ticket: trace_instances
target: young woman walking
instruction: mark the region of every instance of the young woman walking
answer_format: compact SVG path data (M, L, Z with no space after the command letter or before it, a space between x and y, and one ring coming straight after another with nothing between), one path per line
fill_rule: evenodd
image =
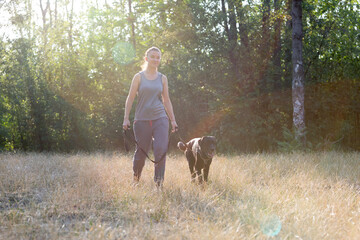
M138 95L133 128L135 138L138 144L133 159L133 164L134 182L137 183L140 178L142 170L145 164L146 155L143 151L148 153L152 144L156 164L155 165L154 181L158 187L161 187L164 180L166 157L169 136L168 132L169 128L169 118L173 132L177 130L177 125L174 114L172 104L170 100L168 88L168 81L165 75L157 71L161 60L161 51L156 47L150 47L145 53L144 59L145 63L142 71L136 74L133 78L127 99L125 105L125 111L123 125L123 129L127 130L130 126L129 115L136 95Z

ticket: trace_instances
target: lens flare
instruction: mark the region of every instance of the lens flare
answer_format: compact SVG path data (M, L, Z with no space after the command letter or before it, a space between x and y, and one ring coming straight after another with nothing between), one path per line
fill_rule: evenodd
M282 227L281 221L278 216L274 215L269 215L271 216L266 216L263 220L260 227L261 227L261 229L262 233L270 237L272 237L278 235Z
M125 42L118 42L114 47L112 51L112 55L115 61L116 62L121 65L126 65L131 63L134 61L136 54L134 47L133 48L132 44Z

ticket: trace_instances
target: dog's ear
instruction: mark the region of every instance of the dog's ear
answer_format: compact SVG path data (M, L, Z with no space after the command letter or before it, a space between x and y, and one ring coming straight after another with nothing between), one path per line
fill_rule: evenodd
M198 140L198 143L200 147L202 147L202 143L205 137L204 135L203 137L200 137L202 138Z

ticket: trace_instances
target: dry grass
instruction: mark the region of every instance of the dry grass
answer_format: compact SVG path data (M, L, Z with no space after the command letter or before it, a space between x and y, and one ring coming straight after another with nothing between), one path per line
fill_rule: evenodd
M164 191L157 192L152 181L153 177L153 165L147 161L140 185L136 187L131 187L132 171L131 156L110 153L65 155L49 154L0 154L0 239L271 239L357 239L360 234L360 195L359 186L360 180L359 153L349 153L327 152L329 153L260 154L236 156L216 156L210 170L210 183L204 187L189 183L190 176L186 161L183 156L170 156L167 162ZM264 229L268 217L274 217L282 227L280 233L274 237L269 237Z

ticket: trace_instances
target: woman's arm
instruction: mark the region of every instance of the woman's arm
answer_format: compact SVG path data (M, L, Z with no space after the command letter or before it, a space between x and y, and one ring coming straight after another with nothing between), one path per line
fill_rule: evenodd
M130 113L136 94L137 93L140 81L140 75L138 72L133 78L130 88L129 93L126 100L125 105L125 109L123 125L123 129L127 130L130 125L129 117Z
M172 132L174 132L176 131L178 126L176 122L175 116L173 111L173 107L169 96L168 85L168 81L166 76L164 75L162 76L163 90L162 95L165 109L170 119L172 127Z

